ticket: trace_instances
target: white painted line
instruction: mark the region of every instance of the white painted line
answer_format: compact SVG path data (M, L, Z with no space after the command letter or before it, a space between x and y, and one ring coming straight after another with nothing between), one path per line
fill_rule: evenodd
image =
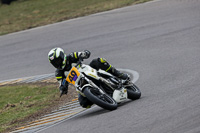
M19 78L11 79L0 81L0 83L5 82L14 81L20 79L28 80L29 79L37 77L47 77L47 78L54 75L54 73L50 73L52 74L46 74L33 76L25 77Z
M92 108L88 109L83 108L80 106L78 101L72 101L74 102L69 102L69 103L62 107L61 107L57 110L52 111L52 113L46 115L40 118L38 121L44 120L48 118L48 119L52 117L56 117L57 120L51 119L55 121L51 122L53 123L49 122L48 123L43 125L43 124L36 126L34 126L34 124L38 124L37 122L29 125L29 126L33 125L32 126L29 130L29 128L21 129L22 130L13 131L13 133L15 132L22 131L20 132L26 131L30 131L33 127L35 129L34 132L40 132L44 130L59 124L63 122L71 119L96 107L98 106L96 105L95 104ZM133 76L132 81L134 84L139 78L139 73L136 71L128 69L119 69L117 70L123 71ZM39 77L44 77L49 78L54 74L46 74L44 75L40 75L28 77L26 77L23 79L30 78L35 78L42 79ZM75 111L78 113L71 115L67 115L66 117L58 118L57 117L58 116L62 114L68 114L69 112L73 112ZM14 80L18 80L16 79L11 79L11 81ZM8 79L7 81L9 81Z
M128 72L126 73L131 73L133 76L132 82L135 83L139 78L139 73L136 71L128 69L119 69L117 70Z
M42 129L37 129L39 130L34 132L36 133L41 132L49 128L57 125L63 122L64 121L66 121L74 118L88 111L94 109L92 108L99 107L97 105L93 105L90 109L86 109L74 115L72 115L72 116L62 120L56 123ZM133 77L132 82L135 83L139 78L139 73L136 71L128 69L118 69L118 70L127 72L128 73L132 74Z
M78 116L81 114L85 113L85 112L90 110L94 108L96 105L94 105L94 106L88 109L86 109L76 114L71 116L71 117L66 118L68 119L64 119L54 124L44 128L40 130L39 128L38 131L34 132L36 133L41 132L51 127L58 125L63 122L69 120Z
M25 30L12 33L10 33L2 36L7 36L14 35L22 33L29 31L33 31L41 29L50 27L51 26L55 26L63 23L67 23L73 21L79 20L87 17L101 15L111 12L111 13L117 11L118 11L129 8L133 8L133 6L139 6L143 4L143 5L146 4L150 4L156 2L163 1L161 0L154 0L140 4L132 5L128 6L115 9L114 9L107 11L97 13L86 16L75 18L59 22L55 23L42 26L37 27L30 29ZM0 37L2 37L1 35Z

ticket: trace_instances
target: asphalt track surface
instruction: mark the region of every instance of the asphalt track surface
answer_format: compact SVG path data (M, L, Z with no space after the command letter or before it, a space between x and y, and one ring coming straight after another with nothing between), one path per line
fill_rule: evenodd
M50 66L47 58L47 54L51 48L58 46L63 48L68 53L74 51L80 51L84 49L89 49L92 53L91 58L86 61L87 64L92 58L101 57L105 58L117 68L131 69L137 71L140 76L136 84L142 90L142 96L140 100L126 102L120 105L116 111L109 111L96 107L56 125L41 131L43 133L56 133L60 132L75 133L200 133L200 84L199 80L200 74L200 5L200 0L161 0L156 1L97 14L43 27L3 36L0 37L0 71L1 75L0 80L51 73L55 70Z

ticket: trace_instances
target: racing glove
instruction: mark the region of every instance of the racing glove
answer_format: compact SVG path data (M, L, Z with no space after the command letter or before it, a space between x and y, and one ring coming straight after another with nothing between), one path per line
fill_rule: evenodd
M79 58L85 59L89 58L91 53L89 52L91 51L85 50L81 52L79 56Z
M61 95L69 93L68 92L68 84L65 79L64 81L63 79L63 81L59 88L60 92Z

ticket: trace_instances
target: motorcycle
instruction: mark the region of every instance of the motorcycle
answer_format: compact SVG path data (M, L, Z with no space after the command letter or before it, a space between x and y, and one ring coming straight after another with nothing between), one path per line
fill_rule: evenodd
M88 65L82 63L84 59L80 59L76 65L70 70L65 81L75 86L77 92L81 94L82 96L87 97L90 101L99 106L105 109L109 110L113 110L117 109L119 103L120 103L128 99L135 100L140 98L141 96L141 92L139 88L129 80L124 81L116 77L105 71L100 69L98 70L94 69Z

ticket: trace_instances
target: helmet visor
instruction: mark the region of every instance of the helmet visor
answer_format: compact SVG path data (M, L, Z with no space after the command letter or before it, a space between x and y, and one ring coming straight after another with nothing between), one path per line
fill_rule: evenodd
M57 58L51 61L51 64L56 68L60 69L62 67L62 63L63 61L60 57L58 58Z
M60 56L51 61L52 65L56 68L58 69L62 69L64 58L64 53L60 53Z

